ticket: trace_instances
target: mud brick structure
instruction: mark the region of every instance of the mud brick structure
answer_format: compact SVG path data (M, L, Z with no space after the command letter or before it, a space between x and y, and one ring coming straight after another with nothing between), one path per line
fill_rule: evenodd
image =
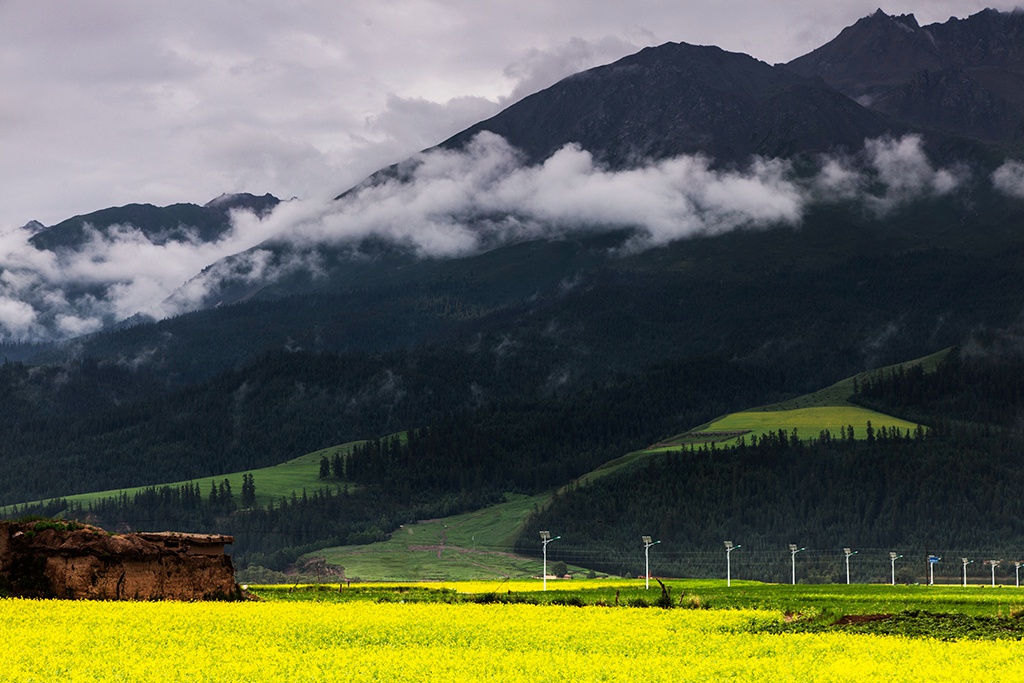
M110 534L97 527L58 520L27 522L0 522L0 595L45 598L129 600L186 600L237 599L240 594L230 556L224 555L224 546L234 541L231 536L179 533L173 532Z

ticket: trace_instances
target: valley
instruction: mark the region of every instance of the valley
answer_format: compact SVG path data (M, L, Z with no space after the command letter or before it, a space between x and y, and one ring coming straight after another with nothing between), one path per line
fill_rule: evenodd
M1007 85L1021 76L1021 13L988 11L934 25L879 11L803 57L776 66L716 47L676 42L653 46L526 95L497 114L320 202L245 193L225 194L205 204L126 204L12 232L0 272L0 511L7 515L84 516L113 528L166 528L235 534L234 560L253 576L291 576L312 567L344 577L403 579L535 574L538 529L560 529L559 560L580 571L636 575L635 538L655 533L666 575L714 576L717 543L744 535L739 568L767 581L786 578L776 549L796 540L824 549L855 544L880 555L871 576L884 578L886 547L1012 556L1022 533L1014 488L1022 484L1019 425L1023 411L1020 313L1024 304L1022 104ZM834 557L808 553L808 580L837 580ZM882 72L867 45L881 46L898 69ZM135 273L131 261L167 266Z

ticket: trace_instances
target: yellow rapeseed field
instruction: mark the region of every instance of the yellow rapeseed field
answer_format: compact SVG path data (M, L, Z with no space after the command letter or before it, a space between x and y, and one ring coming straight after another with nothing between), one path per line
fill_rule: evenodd
M20 682L165 681L483 681L494 683L525 681L773 681L978 681L1015 680L1024 669L1024 645L1014 641L973 641L953 642L830 633L776 635L744 631L782 618L778 613L741 610L708 611L519 605L356 603L134 603L0 600L0 680Z

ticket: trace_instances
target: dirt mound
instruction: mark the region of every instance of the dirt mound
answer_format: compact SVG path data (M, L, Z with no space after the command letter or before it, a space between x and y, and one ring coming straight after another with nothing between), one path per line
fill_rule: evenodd
M150 600L156 599L199 600L237 598L239 594L230 557L223 554L223 545L234 540L229 537L171 533L149 534L110 534L98 527L63 521L39 521L24 523L0 522L0 591L13 596L47 598L126 599Z

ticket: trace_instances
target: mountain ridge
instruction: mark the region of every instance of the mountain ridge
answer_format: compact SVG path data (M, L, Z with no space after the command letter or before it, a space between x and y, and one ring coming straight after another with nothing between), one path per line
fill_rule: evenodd
M728 52L714 46L697 46L684 43L665 43L567 78L442 142L440 148L459 148L483 129L501 135L536 164L572 141L614 169L658 159L702 152L722 164L747 160L752 155L775 157L829 151L840 146L853 151L867 138L901 130L841 97L817 81L800 77L741 53ZM838 116L847 124L829 136L816 131L822 121ZM650 139L644 145L636 141L638 129ZM776 112L784 108L789 113L784 122Z
M173 241L183 241L197 238L201 241L214 241L231 229L231 212L239 210L250 211L258 217L266 217L281 201L269 193L259 196L247 193L221 195L203 205L181 203L160 207L150 204L133 203L117 207L112 207L72 217L51 226L45 226L33 221L33 236L28 241L38 249L50 250L76 248L88 240L87 227L106 235L113 226L131 227L137 229L153 243L158 245Z
M988 8L966 18L920 26L913 15L888 16L881 10L856 22L826 44L785 64L786 68L807 77L818 76L843 93L874 110L917 125L993 141L1013 142L1019 146L1024 127L1024 11L1000 12Z

